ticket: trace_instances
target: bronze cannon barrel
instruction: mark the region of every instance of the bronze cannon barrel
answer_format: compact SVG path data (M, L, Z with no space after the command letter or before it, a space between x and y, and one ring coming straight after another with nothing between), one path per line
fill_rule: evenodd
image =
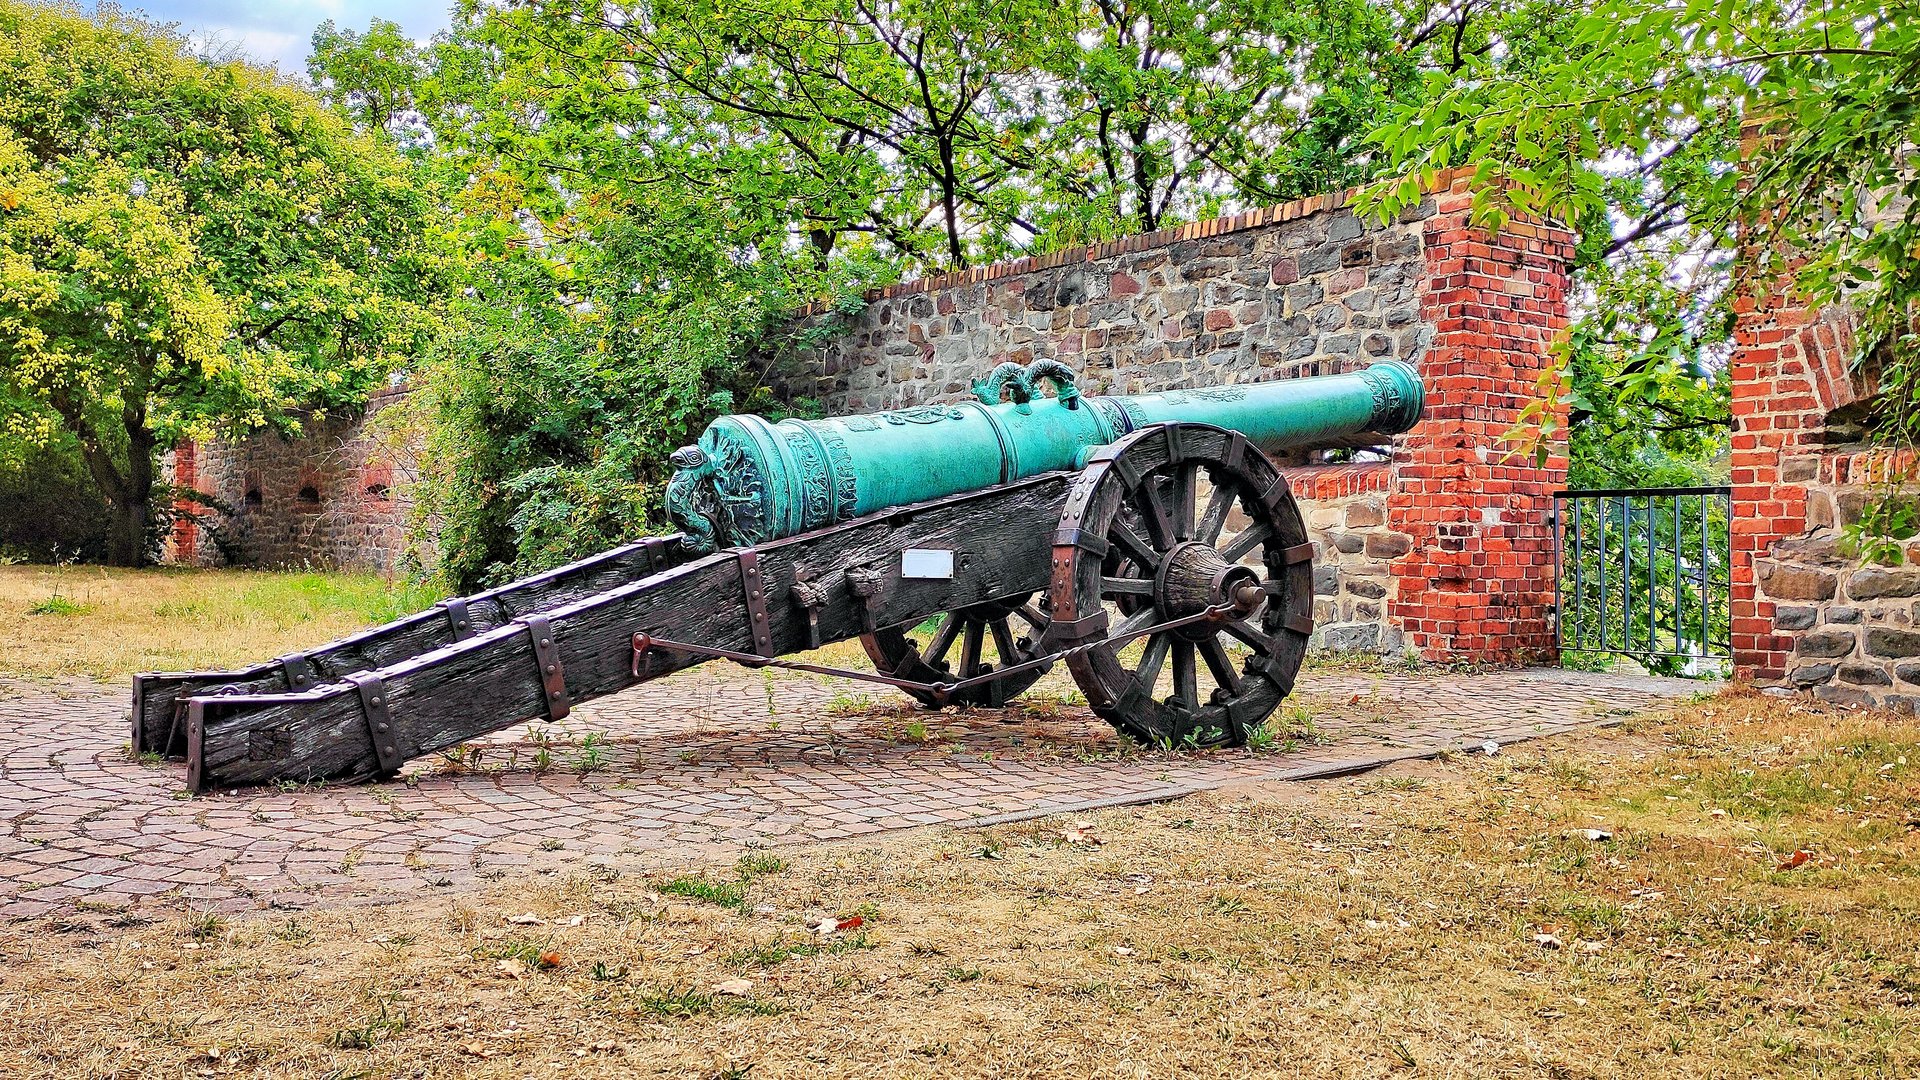
M1073 389L1071 370L1050 360L1023 367L1005 363L974 389L978 399L816 420L769 421L750 414L716 418L694 446L675 452L676 473L667 490L667 510L695 550L754 544L818 529L883 509L985 488L1046 472L1083 467L1090 450L1148 426L1168 422L1204 423L1238 432L1268 452L1368 433L1398 434L1417 422L1425 400L1420 379L1410 365L1388 360L1351 373L1120 396L1083 397ZM1052 382L1057 396L1040 397L1036 383Z

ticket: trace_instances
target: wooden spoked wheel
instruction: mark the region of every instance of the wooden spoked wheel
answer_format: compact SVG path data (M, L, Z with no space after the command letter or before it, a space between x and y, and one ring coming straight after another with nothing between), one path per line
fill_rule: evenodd
M1048 620L1028 595L974 605L939 615L924 647L902 628L888 628L861 637L871 662L883 674L920 683L956 682L1042 656L1041 640ZM910 688L903 691L932 708L944 704L996 708L1006 705L1045 674L1046 668L1037 668L956 691L945 703L929 692Z
M1147 637L1136 661L1122 662L1126 642L1108 642L1067 656L1067 663L1093 710L1124 733L1144 742L1182 746L1240 745L1291 691L1312 629L1312 548L1299 510L1275 464L1237 433L1205 425L1167 424L1141 430L1097 452L1069 494L1054 548L1049 645L1057 649L1127 634L1227 605L1228 611ZM1238 533L1221 540L1236 507L1247 521ZM1164 669L1170 669L1171 693L1159 693ZM1202 499L1202 474L1212 486Z

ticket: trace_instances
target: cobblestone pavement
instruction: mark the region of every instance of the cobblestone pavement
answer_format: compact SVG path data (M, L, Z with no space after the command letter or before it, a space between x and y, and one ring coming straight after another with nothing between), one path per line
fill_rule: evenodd
M462 760L415 765L403 783L187 796L182 765L131 761L125 752L124 690L91 683L0 683L0 918L33 917L81 904L187 906L223 910L402 900L421 893L460 889L519 869L552 870L594 861L641 864L794 841L836 839L920 824L980 822L1171 796L1246 780L1327 775L1489 740L1508 742L1606 722L1700 687L1676 680L1540 669L1472 675L1309 672L1280 717L1296 734L1269 751L1172 755L1137 750L1065 694L1071 683L1050 675L1017 710L931 713L908 708L866 686L709 666L579 708L566 722L495 735Z

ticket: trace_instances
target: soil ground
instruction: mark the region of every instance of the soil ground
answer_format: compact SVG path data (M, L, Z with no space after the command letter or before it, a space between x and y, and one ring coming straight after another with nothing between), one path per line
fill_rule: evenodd
M1910 1076L1920 1072L1920 839L1920 725L1910 718L1835 711L1736 690L1613 729L1313 783L1265 783L1147 806L976 829L935 828L617 873L597 866L512 874L481 893L384 908L218 918L89 910L0 928L0 1074L28 1077L1025 1076Z

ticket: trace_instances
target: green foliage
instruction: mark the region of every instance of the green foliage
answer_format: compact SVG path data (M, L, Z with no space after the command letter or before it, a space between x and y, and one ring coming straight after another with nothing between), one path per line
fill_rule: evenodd
M756 268L733 265L710 228L678 230L656 226L630 211L593 222L595 243L571 247L567 263L522 250L479 262L471 276L472 294L460 300L423 368L411 409L428 410L427 486L417 508L438 527L444 570L452 580L468 585L506 579L616 544L664 523L657 494L667 479L666 455L694 438L711 416L743 403L771 411L771 402L752 397L742 356L784 307L782 283Z
M63 432L44 444L0 435L0 565L12 559L54 563L66 559L90 562L106 558L107 532L104 499L88 475L74 439Z
M92 20L74 8L0 0L0 428L10 439L44 446L70 436L113 515L107 555L124 564L144 560L156 450L174 439L281 423L294 405L352 406L423 340L435 271L423 224L431 209L389 150L355 135L304 92L246 65L196 60L182 37L105 8Z
M1333 0L1306 6L1202 0L963 0L788 0L644 2L617 11L581 0L515 6L464 0L449 32L423 48L378 19L362 33L325 24L315 33L311 75L329 101L364 131L386 133L413 157L418 177L453 209L468 275L448 326L417 371L412 419L430 443L421 522L436 529L448 579L466 587L553 565L662 526L658 504L668 455L722 409L775 409L757 389L767 365L830 338L832 325L784 334L785 313L804 301L839 298L834 309L855 315L862 289L898 278L1104 238L1351 183L1381 167L1363 133L1388 103L1420 98L1423 70L1456 70L1500 41L1528 56L1565 21L1553 3L1513 0L1455 8Z
M1913 7L1848 0L1839 3L1667 4L1643 0L1607 0L1574 21L1570 52L1523 79L1500 78L1485 66L1392 118L1375 136L1414 175L1374 193L1386 212L1418 196L1417 181L1442 167L1469 167L1481 183L1475 206L1482 221L1497 225L1513 213L1550 214L1609 235L1684 230L1693 258L1668 258L1675 271L1740 252L1741 276L1688 289L1695 298L1724 293L1690 320L1652 319L1652 341L1622 353L1646 357L1617 388L1627 413L1642 415L1686 400L1668 344L1690 335L1701 341L1723 333L1725 302L1790 281L1815 305L1847 303L1862 327L1858 361L1881 384L1878 436L1910 446L1920 429L1920 345L1911 320L1920 280L1920 178L1911 167L1911 148L1920 131L1912 78L1920 66L1920 22ZM1655 178L1644 223L1619 229L1622 175ZM1751 137L1747 169L1740 169L1734 144L1744 128ZM1706 379L1692 389L1720 391Z

